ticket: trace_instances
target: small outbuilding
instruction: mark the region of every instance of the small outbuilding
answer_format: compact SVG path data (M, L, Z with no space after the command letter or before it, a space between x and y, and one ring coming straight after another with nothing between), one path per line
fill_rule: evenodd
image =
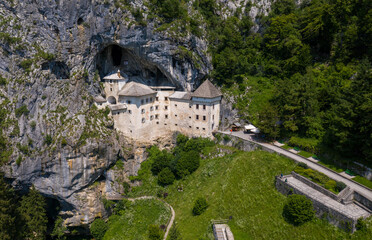
M233 123L231 127L232 131L239 131L241 128L242 127L240 123L236 122L234 123Z
M244 132L247 133L260 133L260 130L258 128L251 124L247 124L249 125L245 125L244 128Z

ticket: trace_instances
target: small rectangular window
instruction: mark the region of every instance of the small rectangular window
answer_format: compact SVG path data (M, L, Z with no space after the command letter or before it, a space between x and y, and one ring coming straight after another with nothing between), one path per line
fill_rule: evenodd
M203 121L206 121L206 116L203 116Z
M153 120L154 116L152 114L150 117L150 120Z
M168 97L165 97L165 101L168 101Z
M159 101L159 97L156 97L156 101Z
M144 114L145 113L145 109L141 109L141 113Z
M110 88L110 91L112 91L112 88Z
M205 131L205 128L203 128L203 131Z
M110 79L110 83L113 83L112 79L111 81Z
M145 123L145 118L142 118L142 123Z
M153 100L151 96L150 98L150 102L154 101Z
M196 115L196 120L199 120L199 115Z
M190 125L189 128L192 128Z
M212 115L212 119L214 120L214 115Z
M213 105L213 110L214 108L214 103Z
M128 113L131 114L133 112L130 110L128 110Z
M156 107L155 105L155 110L158 110L159 108L158 104Z
M146 103L150 102L149 101L148 97L147 99L146 97Z
M144 104L144 100L142 98L141 103L142 104Z
M192 108L192 105L189 105L189 108Z
M175 126L178 126L178 124L175 124Z
M206 105L203 105L203 110L206 110Z
M168 119L168 115L165 115L165 119Z
M127 104L131 104L131 101L129 100L127 100Z
M196 104L196 109L199 109L199 104Z
M177 117L177 114L175 114L175 117Z
M156 123L157 124L159 124L158 120Z
M154 109L154 107L152 105L150 108L150 111L153 111Z
M175 107L177 107L177 104L175 104Z
M159 115L157 113L155 116L155 119L159 119Z
M193 117L189 116L189 120L190 119Z
M196 129L199 129L199 127L196 127Z
M168 106L165 106L165 110L168 110Z

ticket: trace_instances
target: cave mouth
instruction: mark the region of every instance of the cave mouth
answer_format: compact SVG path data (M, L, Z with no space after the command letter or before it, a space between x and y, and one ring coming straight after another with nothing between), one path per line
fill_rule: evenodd
M96 68L98 71L101 79L111 73L119 70L123 73L129 77L129 81L133 81L140 82L147 85L152 86L169 86L176 87L176 89L183 89L179 83L168 78L155 64L150 62L144 58L140 56L130 49L122 47L116 44L112 44L107 46L101 51L97 54L96 59Z

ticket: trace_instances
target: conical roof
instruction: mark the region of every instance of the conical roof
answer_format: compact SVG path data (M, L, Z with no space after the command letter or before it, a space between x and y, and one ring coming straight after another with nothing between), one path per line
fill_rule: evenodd
M217 97L222 96L222 93L208 80L206 80L193 92L191 96L193 97L206 98L213 98Z
M135 97L153 94L157 93L156 92L146 85L136 82L132 82L134 81L127 83L123 88L118 94L118 95L123 96L135 96Z

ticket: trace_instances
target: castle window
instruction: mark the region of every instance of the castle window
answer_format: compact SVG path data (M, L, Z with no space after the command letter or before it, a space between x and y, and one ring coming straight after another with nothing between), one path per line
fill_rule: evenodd
M168 101L168 97L165 97L165 101Z
M203 116L203 121L206 121L206 116Z
M110 79L110 83L113 83L112 79L111 81Z
M112 91L112 88L110 88L110 91Z
M150 98L150 102L154 101L153 100L151 96Z
M203 128L203 131L205 131L205 128Z
M190 125L189 128L192 128Z
M152 114L150 117L150 120L153 120L154 116Z
M159 101L159 97L156 97L156 101Z
M159 119L159 115L157 113L155 116L155 119Z
M203 110L206 110L206 105L203 105Z
M164 125L167 125L167 123L164 123Z
M159 124L158 120L156 123L157 124Z
M196 104L196 109L199 109L199 104Z
M190 119L193 117L189 116L189 120Z
M157 104L155 107L155 110L158 110L159 108L159 106Z
M213 105L213 110L214 108L214 103Z
M196 115L196 120L199 120L199 115Z
M128 113L131 114L133 112L130 110L128 110Z
M175 107L177 107L177 104L175 104Z
M192 105L189 105L189 108L192 108Z
M145 118L142 118L142 123L145 123Z
M178 124L175 124L175 126L178 126Z
M141 112L143 115L145 113L145 109L142 109Z
M168 115L166 113L165 118L166 119L168 119Z
M214 115L212 115L212 119L214 120Z
M131 104L131 101L129 100L127 100L127 104Z
M150 108L150 111L153 111L154 109L154 107L152 105Z
M146 103L150 102L149 101L148 97L147 99L146 97Z
M197 130L199 130L199 127L196 127Z
M165 106L165 110L168 110L168 106Z
M175 114L175 117L177 117L177 114Z
M144 100L142 98L141 103L142 104L144 104Z

